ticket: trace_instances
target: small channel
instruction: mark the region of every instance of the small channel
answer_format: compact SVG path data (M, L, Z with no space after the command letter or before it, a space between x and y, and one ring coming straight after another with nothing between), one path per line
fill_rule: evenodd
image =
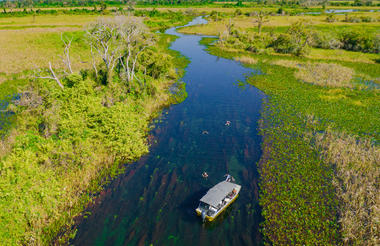
M238 62L214 56L207 53L199 42L203 36L178 34L173 27L166 32L180 37L172 44L171 48L180 52L191 60L183 80L187 85L188 96L185 101L164 111L148 137L156 142L151 146L149 154L127 167L126 172L114 180L103 192L101 201L92 208L90 214L79 224L76 236L71 243L78 245L262 245L262 240L258 225L262 220L258 203L258 175L256 166L261 154L260 146L261 140L257 130L262 100L265 95L255 87L247 85L243 87L238 85L247 75L260 72L244 67ZM209 224L202 224L200 218L194 213L199 200L209 188L221 181L226 173L230 173L242 187L239 198L215 221ZM201 16L187 25L206 23ZM203 179L201 175L204 170L209 174L209 179ZM230 121L231 125L225 125L226 121Z

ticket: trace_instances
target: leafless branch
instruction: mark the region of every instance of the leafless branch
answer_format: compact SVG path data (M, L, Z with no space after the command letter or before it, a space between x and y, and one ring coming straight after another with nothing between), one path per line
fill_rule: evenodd
M71 75L73 73L71 64L70 55L70 49L72 41L73 38L65 40L65 37L64 39L63 34L61 34L61 39L65 46L64 51L64 57L60 56L63 62L68 69L68 70ZM66 70L65 73L67 74Z
M51 75L52 76L40 76L38 71L36 76L35 74L35 78L46 79L51 79L56 81L59 86L63 89L64 87L62 83L61 83L59 79L56 75L52 67L51 62L49 62L49 71Z

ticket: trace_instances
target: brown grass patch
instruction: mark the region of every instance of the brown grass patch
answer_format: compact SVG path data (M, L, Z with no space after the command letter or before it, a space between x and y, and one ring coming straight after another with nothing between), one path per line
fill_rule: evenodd
M341 229L344 243L350 245L379 245L378 233L380 230L380 192L379 188L380 176L380 147L372 145L368 139L359 139L356 137L341 133L337 133L330 130L325 133L318 136L317 146L322 150L322 154L327 161L336 166L336 175L333 182L336 189L340 204L339 208Z
M62 32L70 30L66 28L58 28L47 32L47 30L34 30L30 29L24 30L0 31L0 72L7 74L18 73L27 70L32 70L38 67L46 67L50 60L54 66L61 69L63 65L59 55L62 55L62 42L59 37ZM90 55L88 50L78 47L76 47L74 43L71 51L73 66L77 69L86 68L90 66L89 59Z
M276 60L271 62L273 65L277 65L290 68L299 68L302 63L294 60Z
M243 56L239 57L235 57L234 60L237 61L248 64L256 64L257 62L257 60L251 57L247 56Z
M299 70L295 73L295 77L305 82L314 84L322 86L333 87L347 87L352 88L353 86L350 82L354 74L354 70L337 64L328 63L307 63L299 68Z
M379 245L379 240L378 233L380 229L380 148L367 139L341 132L328 128L324 133L320 133L315 130L311 130L305 134L305 141L309 142L315 145L323 160L328 163L334 168L335 174L332 180L338 200L338 220L343 238L344 245ZM315 125L319 124L312 115L306 119L307 129L315 129Z

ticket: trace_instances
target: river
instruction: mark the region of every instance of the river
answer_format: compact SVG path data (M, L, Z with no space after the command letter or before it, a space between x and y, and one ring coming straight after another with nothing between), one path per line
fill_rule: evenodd
M186 84L188 95L186 100L163 111L162 115L155 123L149 137L153 143L148 154L126 168L126 172L115 179L103 192L100 202L90 209L90 214L79 224L76 236L71 243L75 245L262 245L262 237L259 231L259 224L262 220L258 200L258 175L256 166L261 154L260 146L261 139L257 131L261 105L264 94L255 87L243 83L247 75L260 72L244 67L238 62L214 56L207 53L199 42L203 36L178 34L173 27L166 32L180 37L171 45L171 49L179 51L191 60L183 80ZM194 212L199 200L207 190L220 181L226 173L230 173L243 188L237 201L215 221L204 225ZM206 22L199 16L187 25L192 25ZM204 179L201 175L203 171L208 172L210 178ZM225 123L230 120L230 125Z

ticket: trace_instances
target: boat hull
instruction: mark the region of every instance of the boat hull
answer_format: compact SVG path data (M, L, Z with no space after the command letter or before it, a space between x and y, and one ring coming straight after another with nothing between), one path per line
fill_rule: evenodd
M215 214L214 216L210 216L206 215L205 217L206 221L209 221L210 222L214 220L227 208L236 200L239 195L240 194L237 194L233 197L235 198L232 198L230 202L226 204L223 208L216 213ZM200 216L202 215L202 211L198 208L196 210L197 215Z

